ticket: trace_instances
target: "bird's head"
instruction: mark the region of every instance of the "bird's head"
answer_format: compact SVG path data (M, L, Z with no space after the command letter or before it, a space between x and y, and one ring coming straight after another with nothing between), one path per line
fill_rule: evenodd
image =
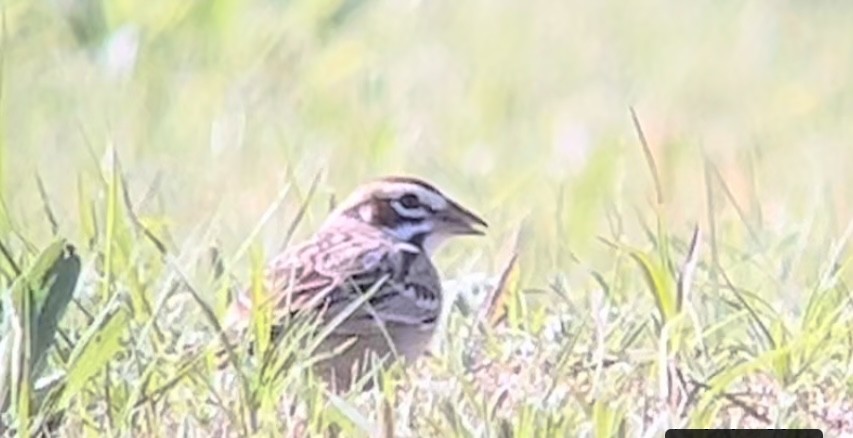
M398 239L415 245L430 253L450 237L461 235L482 235L487 224L482 218L448 197L432 185L416 178L395 176L381 178L362 185L347 197L335 210L329 220L333 221L342 216L359 221L378 228Z

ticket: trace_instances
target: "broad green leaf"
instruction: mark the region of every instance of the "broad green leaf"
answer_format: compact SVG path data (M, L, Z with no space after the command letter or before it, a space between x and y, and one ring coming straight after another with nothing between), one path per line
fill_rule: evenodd
M59 404L60 409L64 409L70 401L84 386L90 379L104 368L107 364L121 349L121 339L128 327L129 317L128 313L117 301L113 301L111 305L102 311L83 336L78 342L70 357L69 362L66 387Z
M662 317L662 324L665 324L675 316L678 311L677 304L677 297L672 282L665 269L640 251L632 251L631 256L638 264L642 270L647 285L655 300L656 305Z
M79 257L75 254L72 247L66 247L66 250L47 272L48 293L38 312L33 349L33 364L38 367L44 355L53 344L55 335L60 321L66 310L72 298L80 272L81 264Z

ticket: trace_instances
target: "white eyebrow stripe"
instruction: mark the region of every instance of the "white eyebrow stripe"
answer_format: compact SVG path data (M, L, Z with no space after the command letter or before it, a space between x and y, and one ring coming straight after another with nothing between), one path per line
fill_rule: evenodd
M407 183L397 183L383 191L387 196L394 197L399 197L409 193L416 195L421 203L426 205L435 210L444 210L447 206L447 200L441 195L418 185Z

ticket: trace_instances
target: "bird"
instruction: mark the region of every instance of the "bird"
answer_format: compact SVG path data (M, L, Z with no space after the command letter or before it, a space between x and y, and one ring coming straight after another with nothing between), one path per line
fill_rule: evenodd
M450 238L467 235L483 235L488 226L485 220L422 179L408 176L386 176L369 181L359 186L336 207L310 238L285 250L269 262L265 275L267 292L265 304L271 306L274 332L282 330L280 322L296 314L315 316L325 322L342 319L319 344L318 351L336 353L314 365L314 371L336 391L345 391L373 369L370 364L389 364L400 359L411 363L425 352L436 330L443 301L441 278L431 259L437 249ZM226 314L226 326L246 326L254 304L249 290L244 289L236 297Z

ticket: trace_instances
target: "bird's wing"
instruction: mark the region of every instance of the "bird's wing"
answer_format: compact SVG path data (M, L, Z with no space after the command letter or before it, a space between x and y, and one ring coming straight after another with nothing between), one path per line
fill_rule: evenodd
M314 309L331 305L340 300L346 300L354 294L366 292L374 285L395 271L396 252L400 250L398 245L378 234L366 234L362 232L347 232L343 229L319 234L309 241L287 252L273 261L268 274L269 286L276 309L286 313Z
M442 307L442 299L441 286L438 274L428 258L423 255L419 255L408 259L406 268L400 271L400 275L392 281L387 289L383 288L369 300L370 307L368 311L373 319L381 320L384 324L427 327L435 324Z
M320 232L307 241L286 251L271 261L266 277L269 296L261 305L269 305L273 307L276 319L297 312L325 309L331 314L335 312L329 307L344 307L354 296L368 291L381 281L390 283L406 253L420 252L416 247L390 239L377 230L353 229L334 229ZM244 290L237 298L229 312L227 326L248 319L251 307L259 303L251 303L250 290ZM382 296L389 286L382 283L379 290L374 293L377 298Z

